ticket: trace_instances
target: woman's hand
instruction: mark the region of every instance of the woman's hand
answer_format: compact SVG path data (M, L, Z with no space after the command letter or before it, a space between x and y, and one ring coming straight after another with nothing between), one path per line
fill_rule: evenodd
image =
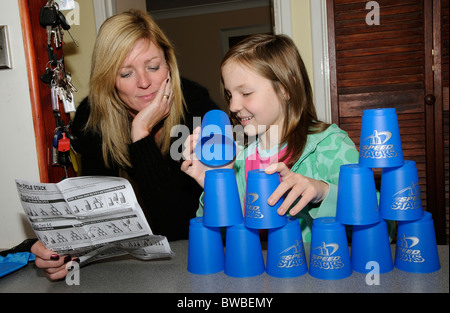
M186 140L184 144L185 148L183 152L183 156L185 160L181 166L181 170L196 180L199 185L204 188L205 171L213 169L213 168L207 166L202 163L194 153L196 145L200 136L201 127L194 128L193 134L189 136ZM234 161L224 166L219 168L233 168Z
M43 268L47 276L51 280L56 280L63 279L67 275L68 271L66 267L67 263L73 259L68 255L64 255L60 256L53 251L45 248L45 247L39 240L31 247L31 251L35 256L35 263L38 268Z
M169 77L161 86L155 98L152 103L136 114L132 122L131 135L132 142L135 142L139 140L148 136L151 132L155 126L156 126L169 115L173 98L172 88Z
M275 191L271 195L268 200L268 205L275 205L280 198L287 193L287 194L282 204L277 211L279 215L284 215L295 201L299 198L298 203L289 211L290 215L295 215L299 212L309 203L319 203L328 195L329 186L325 182L313 179L293 172L282 162L267 167L265 171L268 174L272 174L278 171L282 181Z

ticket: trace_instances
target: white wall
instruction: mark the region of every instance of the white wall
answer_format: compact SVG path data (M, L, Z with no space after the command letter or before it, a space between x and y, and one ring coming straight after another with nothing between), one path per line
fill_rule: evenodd
M36 147L32 117L25 58L18 4L17 0L1 0L0 25L7 25L9 34L10 52L12 56L13 70L0 70L0 126L1 142L0 165L0 248L9 248L20 243L25 239L35 237L27 221L20 202L15 185L15 177L35 181L40 181L37 160Z

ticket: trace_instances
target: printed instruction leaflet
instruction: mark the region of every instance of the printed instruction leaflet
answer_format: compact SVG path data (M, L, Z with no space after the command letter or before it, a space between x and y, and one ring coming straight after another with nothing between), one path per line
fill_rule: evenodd
M34 231L41 242L48 248L59 254L67 254L79 257L82 265L100 259L128 253L143 260L170 257L174 255L165 236L154 235L144 215L131 185L126 179L114 177L76 177L63 180L57 184L49 183L37 183L16 179L16 184L23 208Z

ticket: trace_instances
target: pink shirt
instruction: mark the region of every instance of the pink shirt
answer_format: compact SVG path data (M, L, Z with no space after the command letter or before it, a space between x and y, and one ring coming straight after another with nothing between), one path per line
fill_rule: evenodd
M286 153L287 148L286 144L278 153L278 145L270 150L266 150L261 153L258 151L258 147L255 145L254 151L250 152L245 161L245 178L247 181L248 171L258 169L263 169L267 168L270 164L278 163L281 158L283 158ZM288 160L287 159L283 161L285 164Z

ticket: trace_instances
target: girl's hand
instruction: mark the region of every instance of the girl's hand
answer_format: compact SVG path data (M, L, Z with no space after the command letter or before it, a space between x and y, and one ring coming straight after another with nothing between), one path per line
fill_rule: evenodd
M155 98L152 103L137 113L132 122L131 135L132 142L135 142L141 139L147 137L151 133L152 129L156 126L169 115L173 98L172 88L169 77L161 86Z
M295 201L299 198L299 200L295 206L289 211L290 215L295 215L303 209L309 202L318 203L322 201L328 195L329 186L325 182L313 179L293 172L282 162L273 164L266 168L265 172L268 174L272 174L278 171L282 181L275 191L271 195L268 200L268 205L275 205L279 199L288 192L282 204L277 211L279 215L284 215Z
M200 136L201 127L194 128L193 134L189 136L186 140L184 144L185 148L183 152L183 156L185 160L181 166L181 170L196 180L199 185L204 188L205 171L213 169L213 168L207 166L202 163L194 153L196 145ZM234 161L222 167L219 168L233 168Z
M58 280L63 278L67 275L68 271L66 267L67 263L73 259L68 255L64 255L60 256L53 251L45 248L45 247L39 240L31 247L31 251L35 256L35 263L38 268L43 268L47 276L51 280Z

